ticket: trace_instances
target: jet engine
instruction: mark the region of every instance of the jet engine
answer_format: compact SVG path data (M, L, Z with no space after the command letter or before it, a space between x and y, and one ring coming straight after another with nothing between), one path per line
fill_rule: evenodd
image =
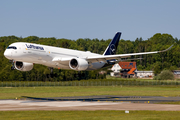
M69 67L74 70L80 71L85 70L88 68L88 61L84 60L86 59L78 58L75 58L71 59L69 63Z
M33 63L29 63L25 62L15 61L14 64L14 66L17 70L22 71L29 71L33 69Z

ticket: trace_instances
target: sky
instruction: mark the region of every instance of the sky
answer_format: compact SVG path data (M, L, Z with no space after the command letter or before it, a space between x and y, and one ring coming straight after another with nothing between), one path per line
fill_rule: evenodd
M108 40L113 38L116 32L122 32L121 39L134 41L137 37L138 38L142 37L143 40L146 40L152 36L157 33L166 33L171 34L174 38L176 37L180 40L180 0L0 0L0 36L9 36L14 35L18 37L38 36L39 37L54 37L58 39L63 38L74 40L81 38L100 39Z

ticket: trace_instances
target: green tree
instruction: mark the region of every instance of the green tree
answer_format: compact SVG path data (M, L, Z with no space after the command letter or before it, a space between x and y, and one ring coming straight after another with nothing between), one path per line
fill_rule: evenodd
M155 75L160 74L161 70L161 63L160 62L156 62L153 66L154 66L153 69Z

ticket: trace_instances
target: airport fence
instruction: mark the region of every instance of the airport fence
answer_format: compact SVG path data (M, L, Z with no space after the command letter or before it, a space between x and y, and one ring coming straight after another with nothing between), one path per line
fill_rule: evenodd
M60 86L155 86L172 85L180 85L180 82L172 81L118 81L120 80L114 81L109 81L105 80L107 81L73 81L57 82L28 82L29 81L23 82L0 82L0 87L50 87L57 86L55 87Z

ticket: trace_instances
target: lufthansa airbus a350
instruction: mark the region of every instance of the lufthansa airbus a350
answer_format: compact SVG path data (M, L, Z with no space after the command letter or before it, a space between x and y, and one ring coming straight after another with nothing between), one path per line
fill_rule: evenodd
M151 54L155 53L164 52L170 49L171 49L172 46L165 50L161 51L147 52L139 53L121 54L115 55L119 41L121 34L121 32L117 32L105 51L102 55L100 54L92 53L88 51L82 51L74 50L63 48L49 46L43 45L24 42L19 42L13 43L7 47L7 48L4 53L5 57L13 62L13 67L12 65L11 69L16 69L22 71L29 71L33 69L33 64L41 64L47 66L51 68L66 69L70 69L78 71L90 70L94 70L99 69L107 65L111 65L121 61L122 58L127 58L131 56L138 55Z

